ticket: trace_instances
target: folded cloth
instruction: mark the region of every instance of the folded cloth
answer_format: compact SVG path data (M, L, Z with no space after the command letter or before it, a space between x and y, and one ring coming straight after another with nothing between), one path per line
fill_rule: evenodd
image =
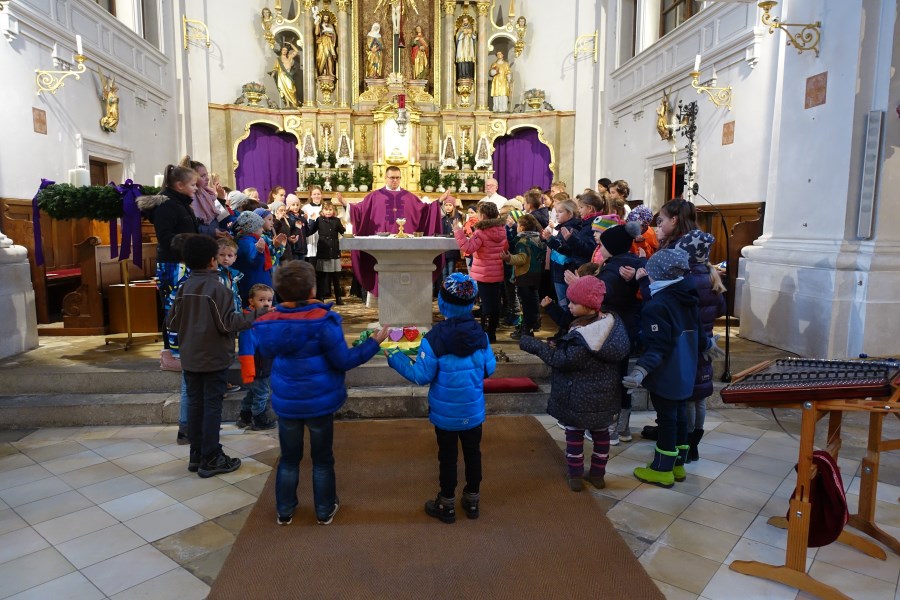
M484 379L484 393L499 393L522 392L533 392L538 391L539 387L531 378L525 377L512 377L502 378L496 378Z

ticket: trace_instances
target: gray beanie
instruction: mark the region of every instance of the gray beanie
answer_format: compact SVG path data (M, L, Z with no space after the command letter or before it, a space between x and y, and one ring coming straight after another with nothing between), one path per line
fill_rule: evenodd
M238 217L233 227L234 231L240 235L249 235L263 228L264 224L263 218L251 211L243 211Z
M232 210L242 210L244 205L249 199L249 197L240 191L235 190L228 193L227 198L228 204Z
M679 248L660 250L653 254L647 262L645 268L650 278L655 281L671 281L683 276L686 272L690 270L688 253Z

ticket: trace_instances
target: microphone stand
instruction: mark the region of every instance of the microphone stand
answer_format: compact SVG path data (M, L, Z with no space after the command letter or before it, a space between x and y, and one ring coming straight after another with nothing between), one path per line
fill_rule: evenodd
M726 282L730 283L730 275L732 267L730 256L730 239L726 221L724 215L719 208L703 196L699 194L699 183L693 183L691 190L692 194L701 198L715 211L721 220L725 234L726 262ZM726 296L725 327L726 331L725 346L725 364L724 371L721 378L722 382L728 383L732 381L732 376L730 368L730 317L731 310ZM736 290L731 290L734 295Z

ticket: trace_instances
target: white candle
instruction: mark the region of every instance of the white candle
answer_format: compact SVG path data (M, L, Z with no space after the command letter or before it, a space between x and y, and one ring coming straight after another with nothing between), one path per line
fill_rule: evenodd
M76 35L75 37L77 50L77 54L79 55L83 55L83 53L82 40L80 35Z
M154 187L162 188L164 181L164 177L161 173L157 173L154 177Z
M69 183L76 187L89 186L91 185L90 178L90 173L88 169L83 168L69 169Z
M695 56L694 71L695 72L700 72L701 55L699 54Z

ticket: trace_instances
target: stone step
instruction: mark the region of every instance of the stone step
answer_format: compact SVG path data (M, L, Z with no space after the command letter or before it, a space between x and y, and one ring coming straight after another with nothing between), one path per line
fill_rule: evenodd
M14 395L0 396L0 421L4 428L15 429L47 427L174 424L178 422L180 406L180 393L129 393L77 394L64 394ZM347 401L338 414L338 418L405 418L428 417L427 386L400 385L396 386L364 386L349 388ZM544 412L549 394L549 384L539 384L539 391L531 393L502 393L486 395L486 407L488 414L531 414ZM238 416L242 393L226 395L223 410L223 422L234 421Z

